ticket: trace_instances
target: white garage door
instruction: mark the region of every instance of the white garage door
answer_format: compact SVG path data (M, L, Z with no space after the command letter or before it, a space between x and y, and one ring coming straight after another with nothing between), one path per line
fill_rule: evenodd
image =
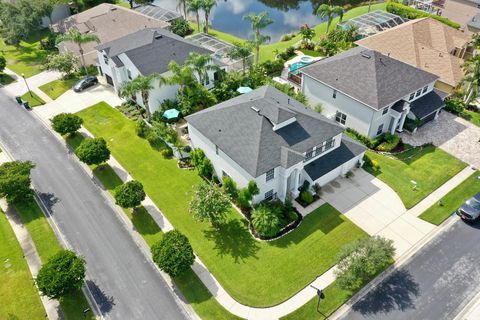
M338 167L324 175L315 181L314 184L317 183L321 186L323 186L333 180L338 177L341 173L342 166L340 166Z

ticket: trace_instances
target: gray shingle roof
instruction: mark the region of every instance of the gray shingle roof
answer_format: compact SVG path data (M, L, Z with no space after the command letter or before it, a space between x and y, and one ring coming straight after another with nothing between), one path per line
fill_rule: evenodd
M126 54L132 62L143 75L149 75L153 73L162 73L168 71L168 65L172 60L182 65L187 58L190 52L196 52L211 55L213 52L197 45L185 39L166 30L158 28L141 29L136 32L98 46L97 50L101 51L104 50L110 58L118 57L122 53Z
M251 175L256 178L271 169L280 166L287 168L303 160L303 153L329 139L343 132L343 128L310 109L273 87L267 85L246 94L241 95L212 107L186 117L187 122L199 131ZM296 121L277 130L273 131L273 125L292 118L293 116Z
M378 52L360 47L357 47L339 54L319 61L301 69L302 73L327 85L363 103L376 109L381 109L388 105L397 101L403 97L436 80L438 77L432 74L407 64L384 55Z
M343 164L350 160L359 155L366 150L366 147L348 137L343 137L342 142L340 146L334 150L312 162L306 165L304 169L309 176L314 181Z
M410 103L411 112L419 119L422 119L431 114L445 105L444 100L448 94L439 90L434 88L435 89L422 97Z

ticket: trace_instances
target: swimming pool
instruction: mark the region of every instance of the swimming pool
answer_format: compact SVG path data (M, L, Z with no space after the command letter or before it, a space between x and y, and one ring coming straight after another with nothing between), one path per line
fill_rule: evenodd
M300 62L296 62L290 65L290 72L293 72L302 67L306 65L307 65L309 64L304 62L298 61Z

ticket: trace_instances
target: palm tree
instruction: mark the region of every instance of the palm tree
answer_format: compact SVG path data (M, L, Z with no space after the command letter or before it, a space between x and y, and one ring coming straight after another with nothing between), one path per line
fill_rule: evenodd
M205 16L205 31L208 35L209 23L209 19L210 13L214 6L216 6L217 2L216 0L201 0L201 9L203 9Z
M480 80L480 55L475 55L474 57L466 61L464 64L465 78L464 76L463 82L466 87L465 90L464 99L465 105L469 105L471 101L477 97L479 92Z
M250 13L244 16L243 19L249 21L253 30L255 34L255 39L251 42L255 47L255 51L256 53L255 58L255 62L258 66L259 59L260 45L270 40L270 37L261 35L260 30L264 28L273 23L273 20L268 17L268 12L263 11L257 15L254 13Z
M74 28L70 28L66 34L60 35L55 39L57 44L63 41L75 43L78 47L81 58L82 65L85 71L85 74L88 75L88 69L87 69L84 57L84 51L82 45L91 42L95 42L99 43L100 41L97 35L93 34L81 34L78 30Z
M198 80L194 77L193 70L188 66L181 66L174 61L169 63L168 67L172 75L165 79L162 78L160 81L160 86L165 82L171 85L179 85L181 91L182 90L187 87L193 87Z
M134 98L138 91L141 93L143 104L146 110L148 120L151 116L151 112L149 104L149 96L150 90L155 89L152 83L154 79L160 78L155 74L151 74L153 75L145 76L141 75L123 84L120 89L119 92L120 97L127 98ZM160 84L163 84L162 79Z
M316 33L314 29L309 27L306 23L305 25L301 26L299 33L301 35L302 41L302 45L303 47L307 47L311 42Z
M214 70L215 66L211 64L212 58L208 55L202 54L195 52L191 52L188 57L185 61L185 65L188 66L197 74L200 84L205 85L206 82L208 82L208 70Z
M202 0L188 0L188 9L190 12L194 12L196 16L196 19L198 32L200 32L200 22L199 11L202 7Z
M187 20L187 4L188 0L178 0L177 10L178 10L185 20Z
M250 43L243 43L245 44L238 43L234 43L234 46L229 49L227 53L227 55L230 59L234 60L241 59L242 61L242 66L243 74L245 74L247 65L249 63L249 59L252 53L252 44Z
M326 33L328 33L331 23L335 15L339 15L339 22L341 23L343 19L343 16L344 12L342 7L336 6L331 6L327 4L321 4L317 10L317 15L318 15L322 18L327 18L327 26Z

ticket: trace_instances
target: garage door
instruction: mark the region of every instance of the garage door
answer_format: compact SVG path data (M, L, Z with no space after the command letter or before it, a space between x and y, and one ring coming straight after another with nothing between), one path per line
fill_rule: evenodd
M333 180L338 177L341 173L342 166L340 166L327 173L315 181L314 183L318 183L321 186L323 186Z
M422 120L422 125L430 121L435 119L436 113L436 111L431 114L420 120Z

